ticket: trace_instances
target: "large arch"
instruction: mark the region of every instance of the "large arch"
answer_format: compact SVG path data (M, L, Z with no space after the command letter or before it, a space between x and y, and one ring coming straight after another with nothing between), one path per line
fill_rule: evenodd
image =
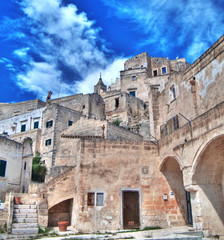
M198 157L196 158L192 167L192 171L193 175L192 179L194 184L198 185L197 199L200 203L198 207L200 210L196 218L198 223L202 229L209 229L211 235L224 235L224 171L224 135L219 135L211 139L206 143L203 144L203 147L199 153L198 151Z
M191 212L189 217L187 203L188 204L186 197L186 193L183 182L183 176L179 162L174 156L166 156L168 157L164 158L159 168L165 177L171 189L174 194L176 201L178 205L179 211L177 211L177 218L179 219L179 223L178 225L192 224L192 223L189 219L190 216L191 219ZM189 199L189 203L190 205L190 201Z

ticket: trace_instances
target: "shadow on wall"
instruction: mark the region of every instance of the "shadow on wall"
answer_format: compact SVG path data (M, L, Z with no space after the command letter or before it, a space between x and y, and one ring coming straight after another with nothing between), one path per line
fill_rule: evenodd
M183 225L188 224L187 204L186 197L186 192L183 183L183 176L178 163L173 157L167 157L164 162L162 166L161 171L165 177L171 189L174 194L179 210L177 212L177 217L178 221L177 225Z
M55 205L48 210L48 226L51 227L57 227L58 225L58 221L69 221L69 225L71 225L71 219L73 203L73 199L69 199L64 201L63 201Z
M203 228L207 228L211 229L216 234L224 234L224 180L224 135L223 135L216 138L209 142L207 146L203 149L201 154L198 160L196 169L194 174L193 179L201 189L199 192L201 200L201 205L204 217L204 223Z

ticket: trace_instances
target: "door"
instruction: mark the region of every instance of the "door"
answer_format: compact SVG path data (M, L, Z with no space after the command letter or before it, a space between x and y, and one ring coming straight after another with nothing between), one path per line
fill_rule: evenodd
M139 208L139 192L137 191L123 191L123 228L126 229L133 229L140 228Z

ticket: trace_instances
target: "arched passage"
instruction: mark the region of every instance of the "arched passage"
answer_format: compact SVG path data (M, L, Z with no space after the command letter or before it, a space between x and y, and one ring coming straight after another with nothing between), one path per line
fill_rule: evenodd
M222 136L217 137L210 141L204 148L196 161L194 167L193 180L199 187L197 195L199 199L200 203L201 216L198 220L198 222L201 226L202 229L210 229L212 235L224 235L224 172L224 135L220 135Z
M175 199L177 203L178 210L176 214L176 218L178 219L178 225L191 224L192 224L191 211L191 206L189 205L189 210L187 205L190 204L189 194L188 197L188 202L186 196L186 192L183 183L183 177L182 172L179 165L177 161L174 157L170 156L169 156L164 159L160 168L161 173L162 172L166 179L171 189L174 194ZM171 194L170 199L172 196Z
M71 225L72 208L73 206L73 199L69 199L64 201L63 201L55 205L48 210L48 226L50 227L54 227L58 226L58 221L69 221L69 225Z

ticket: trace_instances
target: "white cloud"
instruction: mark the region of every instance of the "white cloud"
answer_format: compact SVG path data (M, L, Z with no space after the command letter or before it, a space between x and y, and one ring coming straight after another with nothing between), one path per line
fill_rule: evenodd
M16 80L19 87L28 91L36 93L38 97L44 100L48 91L51 90L53 93L52 97L55 98L77 93L90 93L94 91L93 87L98 81L100 71L102 74L105 84L110 84L112 79L119 77L119 72L123 67L124 59L113 56L113 52L110 51L105 44L105 40L100 38L100 33L101 29L94 26L94 21L88 20L87 16L84 12L78 13L77 7L71 4L67 6L62 5L60 0L40 0L23 0L21 6L27 17L27 21L31 34L27 36L26 47L14 50L14 55L24 61L23 70L18 73ZM69 77L64 78L69 71ZM110 57L107 56L110 52Z
M86 77L84 81L78 83L78 91L85 94L93 92L94 86L95 85L96 85L99 79L101 72L102 79L105 85L109 86L112 82L115 82L116 78L119 78L120 76L120 69L121 71L124 67L124 62L128 59L126 58L118 58L104 69L97 69Z
M25 47L27 48L16 49L13 53L18 56L18 57L23 58L27 56L27 52L31 49L29 47Z
M93 91L93 85L97 83L100 71L109 79L113 78L118 74L121 69L119 65L122 59L113 57L113 52L109 50L105 44L104 39L101 39L100 34L101 29L95 26L94 21L90 21L84 12L78 13L77 7L72 4L65 6L61 4L61 0L23 0L21 6L27 18L26 20L30 29L30 35L27 35L26 47L14 50L14 55L24 60L25 70L19 72L17 76L17 84L23 89L34 92L38 95L38 97L44 99L50 89L53 93L52 97L64 96L70 94L74 94L80 92L88 93ZM66 71L70 73L68 79L64 79ZM110 53L110 57L108 59L108 53Z
M176 2L164 0L143 0L139 1L131 0L126 1L112 0L100 0L103 2L114 10L114 14L121 19L122 19L131 23L131 30L139 30L144 36L141 42L139 42L138 47L142 47L157 43L157 48L162 50L165 53L174 51L178 48L183 48L185 49L183 57L186 57L188 61L193 61L213 43L220 37L221 37L224 31L224 16L221 9L217 6L215 1L209 0L191 0L187 1L183 0L179 0ZM199 50L196 52L196 46L199 46Z

